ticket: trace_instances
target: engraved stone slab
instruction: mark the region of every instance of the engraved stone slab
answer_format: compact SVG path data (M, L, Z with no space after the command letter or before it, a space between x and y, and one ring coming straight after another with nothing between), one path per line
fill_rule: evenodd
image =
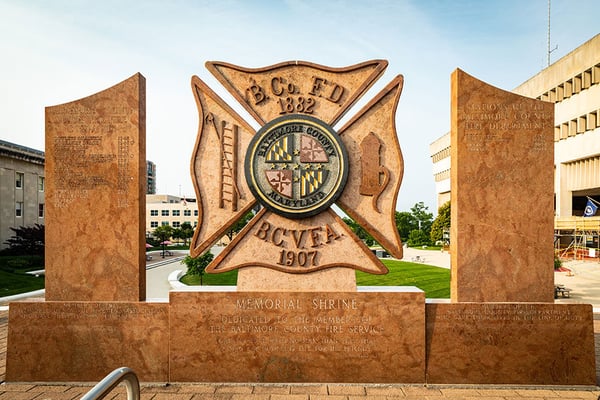
M474 78L457 69L452 76L451 181L452 211L451 237L452 277L451 286L452 300L460 302L507 302L516 301L539 302L553 302L553 149L553 127L554 123L553 104L524 97L498 89Z
M314 115L333 126L348 110L373 84L383 73L388 64L386 60L373 60L351 66L340 68L333 68L302 61L291 61L260 68L247 68L223 62L207 62L206 67L261 125L283 115L294 114Z
M139 73L115 86L93 95L73 102L46 108L46 173L47 181L46 204L46 300L99 301L136 301L145 299L145 257L144 253L145 205L145 78Z
M416 289L412 291L325 293L289 292L170 292L171 325L178 328L171 332L171 381L230 382L395 382L424 383L425 356L424 317L424 293Z
M9 318L6 379L13 382L26 381L76 381L97 382L114 369L123 366L133 368L140 380L148 382L168 381L168 360L169 312L167 303L49 302L15 302L10 305Z
M592 305L574 304L507 303L471 303L467 304L427 304L427 382L437 384L523 384L562 385L596 385Z
M335 212L328 210L314 217L290 220L263 208L244 228L236 237L213 261L205 270L210 273L219 273L239 268L259 266L293 274L304 274L331 268L338 268L342 267L356 269L375 274L385 274L388 270L381 262L347 226ZM355 286L355 274L350 275ZM307 275L304 280L310 280Z

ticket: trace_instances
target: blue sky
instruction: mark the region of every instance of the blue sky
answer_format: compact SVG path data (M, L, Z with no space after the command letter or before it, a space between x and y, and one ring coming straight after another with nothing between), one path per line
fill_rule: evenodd
M397 130L405 161L405 173L397 204L398 210L405 211L421 200L435 213L436 201L428 145L450 129L450 75L456 67L501 89L510 90L546 67L548 14L548 0L428 0L369 0L193 1L154 1L0 0L0 55L0 139L44 150L44 108L88 96L111 86L140 71L147 79L147 158L155 162L158 170L157 192L194 196L189 170L189 160L197 132L198 115L189 84L192 75L198 75L231 105L235 102L204 67L206 60L218 60L249 67L257 67L290 60L303 60L336 67L382 58L390 61L386 73L346 117L351 116L397 74L404 74L405 83L397 114ZM555 61L600 32L597 0L551 0L551 47L559 46L551 55L551 62ZM241 109L235 108L257 129L257 123Z

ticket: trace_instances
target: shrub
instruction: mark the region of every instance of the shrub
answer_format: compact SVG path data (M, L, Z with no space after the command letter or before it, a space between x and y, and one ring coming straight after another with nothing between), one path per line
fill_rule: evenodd
M426 232L419 230L412 230L409 235L408 241L407 242L408 246L417 246L428 245L429 243L429 236Z
M200 276L202 286L202 277L205 272L205 269L213 259L213 253L207 252L198 257L194 258L188 255L180 263L187 265L187 275L193 275Z
M562 266L562 261L559 257L555 256L554 261L554 270L559 270Z

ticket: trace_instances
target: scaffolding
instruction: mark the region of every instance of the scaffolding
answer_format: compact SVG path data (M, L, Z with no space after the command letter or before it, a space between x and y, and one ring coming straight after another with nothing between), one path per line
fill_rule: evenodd
M600 262L600 216L596 217L559 217L555 218L555 234L554 238L555 248L555 253L559 258L567 260L595 260Z

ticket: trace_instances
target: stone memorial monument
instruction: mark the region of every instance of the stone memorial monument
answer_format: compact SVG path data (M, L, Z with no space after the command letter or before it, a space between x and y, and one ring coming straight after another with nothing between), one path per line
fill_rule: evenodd
M554 287L553 258L553 242L554 216L553 212L554 164L554 105L501 90L476 79L457 69L452 76L451 187L452 200L451 253L453 270L452 279L452 299L459 302L496 301L553 302Z
M144 244L145 216L145 79L139 74L118 85L81 100L46 108L46 165L47 190L46 205L48 222L46 229L46 300L69 301L77 300L112 301L139 301L145 299L145 251Z
M335 125L383 72L388 62L376 60L344 68L332 68L299 61L253 69L212 61L206 66L262 126L257 133L198 77L191 78L200 117L197 140L191 167L201 213L190 251L197 256L211 247L233 223L260 204L260 211L206 269L213 274L239 268L237 290L190 293L170 292L171 321L181 327L171 337L172 380L212 381L226 379L234 381L317 382L351 382L359 380L371 382L423 382L425 373L424 292L414 289L356 290L355 269L381 275L388 270L330 208L335 204L360 223L393 255L402 257L402 248L395 224L395 205L403 171L403 161L395 128L395 114L404 81L399 75L346 124L336 130ZM206 346L190 352L191 338L200 333ZM200 332L192 315L202 309L203 324Z
M528 384L560 385L595 384L595 360L592 306L581 304L553 304L553 105L501 90L476 79L458 69L452 74L451 93L451 206L451 257L452 265L451 292L452 304L427 304L427 381L431 383Z
M45 302L15 302L10 305L6 381L98 381L117 366L126 365L137 371L141 379L152 381L168 381L168 355L163 351L168 345L168 304L146 303L145 266L145 143L145 78L139 73L115 86L88 97L46 109L46 280Z
M333 207L340 207L375 238L393 257L402 258L402 247L394 221L395 206L403 173L403 160L395 125L395 115L403 85L403 76L397 76L341 127L338 122L385 71L388 62L376 60L336 69L299 60L253 69L220 62L207 62L207 67L260 125L256 131L197 76L190 81L199 114L197 138L191 161L191 173L199 205L199 222L189 250L194 257L204 253L240 218L252 210L256 215L206 270L212 274L238 269L237 287L200 287L193 291L171 291L168 301L153 303L144 300L143 219L145 94L143 77L139 74L99 94L47 110L47 134L48 200L47 299L10 304L6 380L10 381L96 381L119 366L132 367L145 382L318 382L595 385L595 367L592 310L590 305L552 303L552 174L552 136L552 105L498 90L458 70L452 75L452 303L425 303L425 293L414 287L356 287L355 270L384 275L388 270L339 218ZM522 200L523 186L535 199Z

